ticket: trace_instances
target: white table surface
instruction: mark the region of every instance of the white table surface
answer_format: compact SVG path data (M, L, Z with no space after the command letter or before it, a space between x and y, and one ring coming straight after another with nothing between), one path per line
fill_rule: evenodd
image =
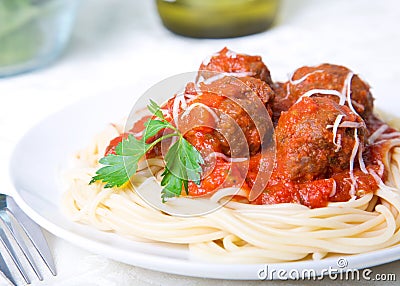
M288 73L301 66L329 62L347 66L367 80L373 88L377 106L382 106L384 101L398 101L398 84L400 77L400 2L395 0L324 0L287 0L283 2L278 23L272 30L256 35L234 39L208 40L190 39L174 35L163 28L157 16L153 1L99 0L83 0L70 43L63 56L49 67L27 74L0 80L0 146L3 164L11 151L10 147L31 127L45 117L80 99L107 93L111 95L121 90L128 90L137 87L132 93L132 97L138 97L151 85L169 76L183 72L196 70L203 58L226 46L238 52L262 55L265 62L269 67L275 80L285 80ZM156 272L124 264L90 253L46 232L48 240L56 261L58 273L57 277L46 276L45 282L34 281L33 285L176 285L256 285L261 284L282 285L278 282L236 281L224 281L185 277ZM400 281L400 260L389 264L373 268L374 273L395 273ZM321 284L350 284L358 282L340 281L333 282L326 278ZM398 112L395 106L385 104L385 108L394 113ZM1 179L7 187L7 178L3 172ZM289 284L303 284L307 282L285 282Z

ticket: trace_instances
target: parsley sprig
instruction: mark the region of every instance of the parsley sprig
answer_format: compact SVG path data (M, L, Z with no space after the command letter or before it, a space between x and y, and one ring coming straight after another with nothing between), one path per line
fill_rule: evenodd
M164 187L161 196L164 203L168 198L180 196L183 188L188 195L188 184L190 180L199 185L200 182L201 166L204 162L198 150L186 140L178 129L166 120L158 105L154 101L150 100L148 107L149 111L158 119L149 119L145 124L145 129L142 138L138 140L131 133L117 145L115 149L115 154L109 154L98 161L105 166L97 170L95 175L90 182L101 181L105 183L106 188L118 187L126 183L137 171L139 160L158 143L168 138L174 137L178 137L175 143L169 149L164 158L166 165L162 177L161 185ZM154 136L160 131L165 129L171 129L174 133L169 133L162 136L150 143L146 143L148 139Z

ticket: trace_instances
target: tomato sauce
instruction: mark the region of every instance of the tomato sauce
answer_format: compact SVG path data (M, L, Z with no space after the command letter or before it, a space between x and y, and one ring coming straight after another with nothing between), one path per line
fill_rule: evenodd
M359 197L366 193L374 192L378 188L375 173L384 181L386 174L382 168L383 157L389 144L369 142L369 136L385 123L372 114L373 98L369 91L369 86L345 67L326 64L316 67L304 67L295 72L290 80L284 83L272 83L267 69L258 57L232 56L225 48L207 64L202 64L199 75L205 78L210 78L206 71L231 72L246 72L244 82L248 82L274 121L277 151L272 173L261 194L254 200L248 203L260 204L298 203L311 208L325 207L329 202L346 202L354 196ZM174 126L176 121L184 136L201 154L205 161L200 185L189 181L188 195L194 197L211 195L222 188L233 187L241 188L248 195L256 183L256 179L265 168L260 142L264 135L256 127L244 106L255 99L242 87L235 90L240 85L228 85L229 80L218 80L208 84L202 84L198 90L192 82L186 86L185 94L186 108L178 104L178 110L174 110L175 97L171 98L162 108L166 112L166 117ZM351 84L352 103L341 104L336 95L317 94L306 98L300 97L310 89L325 89L340 92L346 91L346 84ZM115 153L115 146L130 133L140 133L144 128L144 123L149 118L142 118L130 131L119 136L111 141L105 154ZM147 156L158 156L162 155L158 145ZM249 80L248 73L254 72L254 80ZM238 131L244 134L244 141L239 138ZM385 133L396 131L388 127ZM197 104L188 112L188 108L193 104ZM224 120L228 116L234 120Z
M208 174L203 177L199 185L197 185L193 182L189 182L189 195L197 197L211 194L215 193L219 189L231 187L243 188L247 190L248 188L245 182L245 178L239 164L227 162L222 159L217 158L211 165L209 161L208 163L212 166L206 166L203 174Z

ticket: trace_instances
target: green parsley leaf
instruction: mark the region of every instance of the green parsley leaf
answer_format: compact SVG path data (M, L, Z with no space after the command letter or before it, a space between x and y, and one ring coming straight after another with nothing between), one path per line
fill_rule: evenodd
M188 185L190 180L199 185L202 170L201 166L204 162L199 151L187 141L175 126L174 126L165 119L158 104L151 100L148 106L149 111L160 119L151 119L146 122L144 132L142 139L138 140L131 133L127 138L122 140L115 148L115 153L102 158L99 162L105 166L97 170L96 174L92 179L90 183L97 181L102 181L106 183L105 188L119 187L128 181L136 172L139 160L152 148L164 139L177 136L178 139L170 148L165 156L166 167L162 175L161 185L164 187L161 196L164 203L168 198L180 196L183 189L188 195ZM165 129L170 129L174 131L173 133L167 133L150 143L145 143L148 139L154 136L160 131Z
M182 180L169 171L170 170L166 167L163 173L162 174L163 180L162 178L161 185L164 186L164 187L162 191L161 196L163 202L166 202L168 198L176 197L181 195L182 187ZM187 186L188 184L184 185Z
M160 119L165 120L165 119L161 110L161 107L154 101L150 99L150 104L147 106L149 110L152 114L156 116Z
M173 196L180 196L183 188L188 195L188 181L192 181L199 185L200 181L200 174L202 170L200 164L203 164L204 162L200 154L187 140L180 136L180 139L172 145L165 156L166 168L162 175L163 177L161 184L164 188L162 192L162 198L164 200Z
M185 169L187 173L186 178L196 183L196 184L200 184L200 176L202 171L201 164L204 164L204 161L200 154L194 146L190 144L187 140L182 137L180 141L182 146L181 146L179 155L181 159L185 164Z
M100 159L99 162L105 166L96 171L96 175L92 179L90 183L97 181L101 181L106 182L105 188L119 187L128 181L130 177L136 173L139 159L150 150L152 144L146 144L144 140L138 140L131 134L116 146L115 151L116 155L112 154L109 155Z
M171 128L172 126L169 122L165 121L155 120L149 119L145 124L144 140L146 140L146 141L150 138L156 135L159 131L164 129L167 128Z

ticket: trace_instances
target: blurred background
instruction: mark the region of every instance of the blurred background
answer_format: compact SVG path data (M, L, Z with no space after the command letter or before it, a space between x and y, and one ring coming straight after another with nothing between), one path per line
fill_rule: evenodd
M41 69L11 77L0 78L0 92L1 100L9 101L8 105L0 105L0 123L3 118L14 118L16 109L34 119L86 96L117 92L122 89L132 90L132 96L137 97L151 85L169 76L183 72L196 70L204 58L226 46L235 51L244 53L261 55L271 71L274 80L286 80L288 73L303 65L312 65L327 62L344 65L361 74L372 86L379 105L379 96L393 94L395 77L400 73L399 57L400 43L397 30L399 5L396 0L375 1L371 0L329 0L325 1L311 0L281 0L272 26L264 32L243 37L218 39L202 39L185 37L174 34L164 27L157 12L156 1L124 0L53 0L57 2L69 2L58 10L67 14L59 16L71 20L71 36L64 49L55 52L55 59ZM17 133L28 126L26 122L20 127L17 119L14 125L1 125L4 133ZM21 45L27 48L35 44L33 34L28 31ZM37 6L49 0L0 0L0 3L34 2ZM0 33L10 24L0 10ZM56 22L44 22L45 27L55 30ZM221 4L240 2L244 0L223 0ZM0 38L0 50L6 48L4 39ZM220 2L207 0L200 3ZM45 19L44 13L39 19ZM192 2L197 0L180 0ZM211 20L205 19L204 24Z
M63 2L78 2L76 21L73 26L70 41L60 57L44 69L12 78L1 79L1 94L10 90L16 84L36 82L44 78L52 79L41 84L44 88L40 91L53 94L66 93L70 98L79 97L84 93L96 93L119 87L128 87L140 80L145 86L173 74L197 69L202 59L226 46L239 52L262 55L274 78L280 80L285 80L288 73L302 65L329 62L347 65L356 72L361 72L368 81L381 84L380 89L384 92L385 81L390 80L390 75L386 75L384 71L398 66L389 56L395 55L399 47L396 35L388 36L389 28L397 25L397 10L389 8L398 6L395 0L376 1L354 0L349 3L345 0L330 0L321 2L317 0L282 0L273 26L266 32L249 36L230 39L201 39L189 38L173 34L163 26L157 13L156 1L124 0L72 0ZM34 0L0 0L5 1L36 1ZM32 40L23 45L34 45ZM1 20L0 25L5 26L6 22ZM0 39L0 48L5 43ZM386 43L387 39L392 39L392 43ZM238 0L225 1L221 2L237 2ZM64 6L64 10L73 9ZM36 93L31 88L30 93ZM371 64L376 68L370 69ZM191 2L196 0L182 0ZM25 84L18 88L23 89Z
M218 39L187 37L173 33L165 27L158 13L156 0L54 0L56 6L47 5L48 0L0 0L0 70L13 55L6 57L6 52L11 52L4 35L10 35L10 29L21 26L26 17L37 17L39 23L25 27L20 39L14 39L13 44L25 51L44 45L44 65L33 65L28 72L0 78L0 141L2 151L20 139L23 133L43 118L82 98L107 94L112 95L121 92L130 92L133 98L137 98L152 85L167 77L180 73L197 70L203 59L226 46L236 52L262 56L275 81L285 81L292 71L303 65L314 65L325 62L344 65L361 75L372 86L377 106L393 113L398 113L396 105L388 104L397 100L397 88L400 75L400 54L399 20L400 2L395 0L283 0L279 1L275 16L266 10L266 19L259 31L252 29L243 32L251 35L231 38L232 35L210 35ZM63 255L64 260L58 259L60 265L66 267L74 259L79 263L92 266L112 263L103 258L93 258L89 253L83 252L48 234L56 255ZM204 26L214 23L229 23L226 18L208 14L204 22ZM6 5L10 9L21 7L25 9L22 17L17 19L6 14ZM44 27L49 40L41 43L33 28L37 25ZM243 0L201 1L196 3L208 4L217 2L230 8ZM193 24L186 19L183 23L183 27ZM75 266L71 273L83 272ZM168 4L174 4L175 0L165 0ZM194 2L197 0L180 0L180 2ZM257 8L254 18L260 17ZM172 21L180 15L172 14ZM60 274L66 273L61 266ZM123 271L134 271L132 267ZM118 270L117 264L113 264L114 269Z
M356 72L361 72L368 81L381 85L378 89L385 93L385 82L391 79L391 75L384 74L386 69L398 69L390 55L396 55L399 45L396 35L397 31L389 28L397 26L397 10L389 8L399 6L395 0L376 1L366 0L354 0L349 3L345 0L282 0L273 26L266 32L249 36L230 39L197 39L184 37L173 34L163 26L157 13L156 1L124 0L72 0L63 2L78 2L76 21L73 26L70 41L60 57L44 69L12 78L5 78L0 81L0 95L12 92L14 85L19 85L20 94L26 85L33 83L41 85L40 93L59 94L68 94L68 99L79 97L83 94L94 94L118 87L128 87L140 80L145 86L173 74L197 69L202 59L225 46L240 52L262 55L274 78L285 80L287 73L304 64L310 65L322 62L330 62L347 65ZM34 0L0 0L0 3L7 1L36 1ZM29 93L38 96L30 85ZM6 23L0 19L0 30ZM3 48L4 42L0 39L0 47ZM41 83L43 78L52 79ZM387 39L392 39L391 43L386 43ZM35 43L31 40L27 45ZM372 64L374 69L368 68Z

